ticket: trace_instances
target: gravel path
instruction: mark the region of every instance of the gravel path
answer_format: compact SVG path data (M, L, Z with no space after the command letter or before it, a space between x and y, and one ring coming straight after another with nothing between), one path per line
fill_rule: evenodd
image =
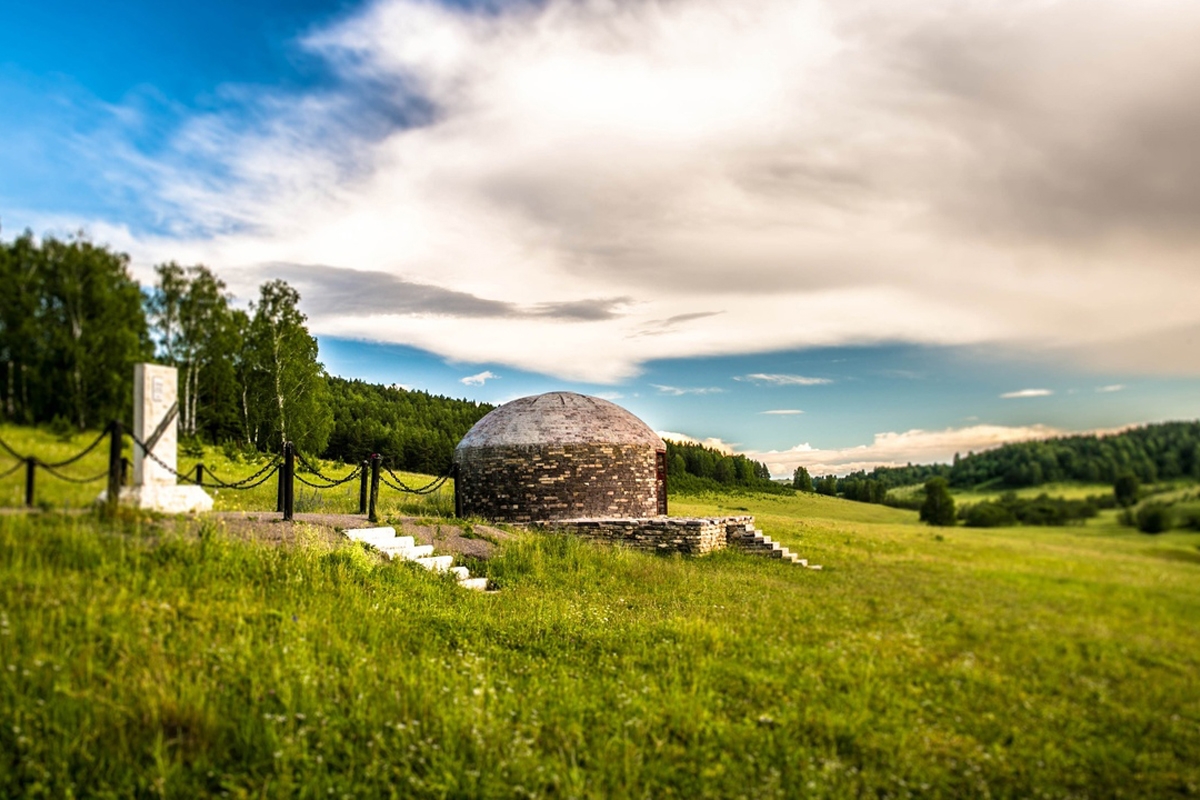
M373 527L364 515L344 514L297 513L293 523L284 522L276 512L230 512L213 512L195 519L196 525L203 519L215 519L226 531L246 539L282 544L311 539L314 534L331 544L345 540L341 531L350 528ZM491 526L473 525L471 534L464 536L464 529L455 523L406 517L378 523L395 527L398 535L413 536L417 544L432 544L437 554L464 555L481 559L488 559L496 551L496 544L512 538L513 534Z

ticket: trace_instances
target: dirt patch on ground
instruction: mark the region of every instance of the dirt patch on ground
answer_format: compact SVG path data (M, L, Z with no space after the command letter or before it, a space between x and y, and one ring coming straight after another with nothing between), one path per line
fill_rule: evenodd
M197 527L205 519L214 520L227 532L240 538L276 544L290 544L302 541L312 542L313 536L332 545L345 541L343 530L373 526L364 515L344 514L297 513L293 522L284 522L276 512L212 512L192 520ZM486 525L462 525L456 521L409 518L405 517L378 524L395 526L398 535L413 536L417 544L433 545L436 554L462 555L486 560L495 553L498 544L514 536L509 532Z

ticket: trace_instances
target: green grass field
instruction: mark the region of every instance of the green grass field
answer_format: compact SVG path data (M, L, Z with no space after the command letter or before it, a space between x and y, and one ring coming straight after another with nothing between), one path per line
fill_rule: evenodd
M489 575L501 591L480 595L406 564L385 563L356 545L277 547L236 541L210 523L199 537L178 534L174 521L127 516L107 524L88 514L1 515L0 529L0 797L39 797L1169 797L1200 793L1200 535L1179 532L1149 537L1115 525L1113 512L1070 528L934 529L916 523L916 513L816 496L717 496L672 498L673 515L753 513L765 532L826 569L818 572L730 552L693 560L603 548L560 536L521 535L471 572Z

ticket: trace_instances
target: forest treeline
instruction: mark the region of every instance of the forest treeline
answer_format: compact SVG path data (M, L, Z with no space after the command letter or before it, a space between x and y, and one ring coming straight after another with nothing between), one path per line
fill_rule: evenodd
M309 334L297 291L281 279L264 283L247 311L236 307L223 281L210 268L166 263L155 266L155 284L144 288L129 274L129 257L80 237L36 239L30 232L0 246L0 351L0 416L12 422L79 429L100 427L112 419L131 421L133 364L153 360L179 369L179 420L181 437L274 453L288 439L309 454L354 461L378 451L391 467L437 473L446 468L455 443L491 406L328 376L318 357L317 340Z
M331 376L327 381L336 415L324 457L351 462L358 460L371 453L379 453L389 466L430 474L442 474L449 467L454 448L475 423L494 407L488 404L439 396L394 386L390 387Z
M671 492L691 493L708 490L720 490L735 487L767 492L787 491L781 485L772 481L766 464L752 460L743 455L732 455L697 443L681 443L666 439L668 468L668 487Z
M1182 478L1200 480L1200 421L1151 424L1108 435L1078 435L1004 445L995 449L960 457L956 455L952 464L909 465L902 467L878 467L869 472L858 471L842 477L832 476L810 477L804 468L798 468L792 482L795 488L869 502L885 502L890 489L924 483L932 478L945 478L950 486L963 489L1032 487L1059 481L1078 481L1092 483L1113 483L1119 476L1130 475L1145 484Z
M952 487L970 487L994 481L1005 487L1018 488L1065 480L1111 483L1121 474L1132 474L1144 483L1183 478L1200 479L1200 421L1151 424L1104 436L1080 435L1005 445L995 449L955 459L946 476Z

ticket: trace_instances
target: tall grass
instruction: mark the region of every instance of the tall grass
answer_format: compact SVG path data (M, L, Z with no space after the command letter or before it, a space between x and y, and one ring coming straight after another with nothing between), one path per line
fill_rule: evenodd
M1196 538L1176 532L1149 541L1103 520L1072 530L931 531L906 512L817 497L712 497L675 504L676 513L754 513L767 532L826 565L821 573L729 552L701 559L667 558L588 545L570 537L522 535L473 571L488 573L502 591L480 596L406 564L386 563L358 546L267 547L228 538L214 522L198 538L135 522L105 526L90 517L0 517L0 796L532 797L1167 796L1200 789L1200 658L1195 625L1200 607Z

